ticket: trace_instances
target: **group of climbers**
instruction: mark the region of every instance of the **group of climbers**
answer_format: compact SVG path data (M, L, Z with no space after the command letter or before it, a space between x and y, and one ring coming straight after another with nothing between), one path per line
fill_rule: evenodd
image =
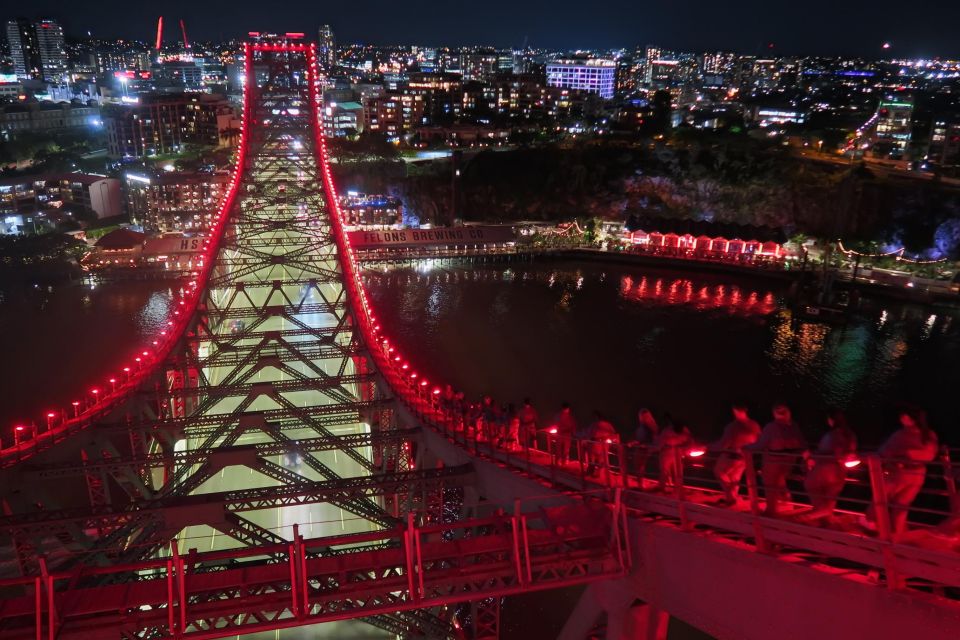
M543 423L528 397L520 406L495 404L489 395L474 403L465 402L464 395L448 387L440 393L439 407L452 416L455 426L505 450L540 449L550 454L555 464L566 465L574 461L582 465L587 476L597 476L614 449L625 452L625 461L640 488L669 491L683 482L683 458L710 450L717 454L712 470L722 494L715 504L731 506L738 505L748 456L759 457L758 475L763 494L765 516L777 516L791 498L787 482L797 467L804 472L803 486L811 507L800 516L804 521L815 522L831 519L847 480L848 471L859 464L857 438L844 413L836 409L826 412L826 429L816 446L811 448L786 403L772 405L772 419L763 428L750 416L746 402L738 400L731 404L732 419L724 428L720 440L706 447L698 447L688 425L665 413L659 420L646 408L639 410L634 437L620 450L621 434L600 411L594 411L591 421L581 427L568 403L563 403L551 422ZM936 459L939 450L937 434L929 427L924 410L911 407L899 411L899 427L876 452L883 463L883 488L890 511L890 526L894 536L905 531L908 511L925 483L927 464ZM859 520L866 529L875 528L876 514L871 506ZM960 515L944 524L940 529L960 532ZM650 460L656 460L655 479L651 484L649 470ZM960 514L960 497L953 500Z

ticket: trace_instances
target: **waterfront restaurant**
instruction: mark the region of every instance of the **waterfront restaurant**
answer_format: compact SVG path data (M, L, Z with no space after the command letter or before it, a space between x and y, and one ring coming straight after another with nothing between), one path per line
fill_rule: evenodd
M680 220L661 218L634 219L624 228L622 240L625 250L671 257L726 260L742 262L780 262L787 256L783 246L786 239L781 229L744 225L720 224L704 221Z
M94 243L91 253L84 260L84 266L101 268L106 267L132 267L139 261L146 238L145 234L126 228L120 228L107 233Z

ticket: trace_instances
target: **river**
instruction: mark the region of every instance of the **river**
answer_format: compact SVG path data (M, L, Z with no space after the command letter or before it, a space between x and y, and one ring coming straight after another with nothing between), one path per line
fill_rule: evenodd
M137 347L152 339L166 320L169 302L176 283L129 281L99 285L81 284L30 286L11 286L0 288L0 398L0 434L6 442L9 437L9 425L37 418L49 410L64 407L88 392L91 384L101 384L121 367L120 362L130 362Z
M367 274L367 285L381 324L418 371L432 380L448 382L474 397L487 392L502 403L517 403L529 395L543 418L552 415L564 401L570 402L579 419L588 420L594 409L604 412L625 435L632 434L637 410L643 406L687 423L695 435L707 440L720 434L731 398L748 398L758 420L766 421L772 401L786 401L811 438L820 433L826 407L845 408L865 444L877 443L893 426L898 403L914 403L928 409L932 424L947 442L958 442L953 426L960 420L960 407L952 397L960 378L960 311L874 300L864 301L862 313L843 327L797 320L785 304L786 289L778 282L756 278L612 265L543 262L480 268L419 267Z

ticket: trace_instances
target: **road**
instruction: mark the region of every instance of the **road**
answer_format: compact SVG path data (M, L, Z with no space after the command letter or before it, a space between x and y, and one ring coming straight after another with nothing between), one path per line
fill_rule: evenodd
M945 177L937 178L933 173L909 170L905 161L890 161L868 158L854 160L850 158L834 154L818 152L812 149L793 149L794 155L816 162L823 162L843 166L852 166L862 162L875 174L882 177L898 179L909 179L925 181L930 181L937 179L941 184L960 187L960 179Z

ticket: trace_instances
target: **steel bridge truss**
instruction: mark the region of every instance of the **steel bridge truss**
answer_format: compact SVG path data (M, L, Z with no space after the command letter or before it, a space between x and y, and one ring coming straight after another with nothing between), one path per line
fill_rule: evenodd
M312 50L303 44L247 44L243 134L231 198L217 236L208 242L209 267L199 301L177 345L115 406L97 411L98 418L55 446L37 447L29 459L4 467L0 532L9 542L0 560L5 572L16 566L21 576L148 562L172 543L193 557L251 549L275 563L297 531L332 540L329 545L302 547L297 558L306 561L355 553L352 536L371 536L384 550L398 551L400 542L381 533L406 524L406 512L424 513L442 491L470 480L470 468L412 469L414 430L397 423L389 392L381 383L353 319L331 222L316 134L321 123L313 101L316 79ZM399 635L454 636L454 627L438 605L395 607L386 599L381 607L355 607L365 621ZM88 595L125 574L108 570L88 584ZM192 570L211 571L203 559ZM88 506L64 508L82 501Z

